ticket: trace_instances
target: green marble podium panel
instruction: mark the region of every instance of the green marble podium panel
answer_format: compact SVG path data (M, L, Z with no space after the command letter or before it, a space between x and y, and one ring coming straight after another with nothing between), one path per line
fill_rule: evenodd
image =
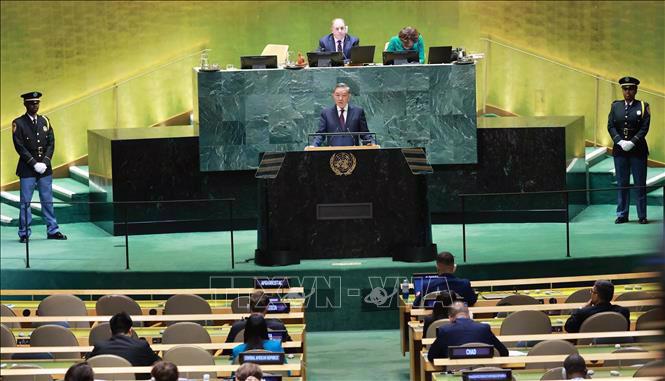
M273 69L197 72L200 167L201 171L216 171L257 169L260 152L299 151L309 144L307 134L317 132L321 109L334 105L330 93L337 82L346 82L352 89L351 103L363 107L366 114L369 130L376 133L378 143L383 147L425 147L431 164L471 164L477 162L475 65L405 65L399 66L344 67L336 68L311 68L299 70Z

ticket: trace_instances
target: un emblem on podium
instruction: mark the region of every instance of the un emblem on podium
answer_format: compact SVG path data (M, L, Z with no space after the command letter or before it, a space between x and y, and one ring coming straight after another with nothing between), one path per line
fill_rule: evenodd
M357 161L354 155L350 153L346 152L337 152L332 155L330 159L330 168L336 175L340 176L344 175L345 176L352 174L356 167Z

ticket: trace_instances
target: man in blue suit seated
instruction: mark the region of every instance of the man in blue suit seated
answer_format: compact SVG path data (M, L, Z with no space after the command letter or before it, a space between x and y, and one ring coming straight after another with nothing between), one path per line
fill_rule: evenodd
M343 19L337 18L332 21L331 29L332 29L331 33L323 37L319 41L319 50L323 52L332 52L341 51L345 60L350 59L350 53L352 46L359 46L359 38L347 34L348 28Z
M508 350L491 331L491 327L487 324L479 323L472 320L468 307L464 303L458 302L454 302L450 308L450 323L442 326L438 328L436 338L428 352L428 360L432 361L437 358L448 358L448 346L460 346L469 343L482 343L494 346L501 356L509 356Z
M355 106L349 104L350 96L350 89L348 85L344 83L338 83L333 90L332 96L336 106L322 109L320 117L318 133L355 132L369 132L364 111L361 107ZM328 146L350 146L359 145L359 140L358 135L349 135L347 136L332 136L328 137ZM313 138L312 146L320 147L326 137L318 135ZM374 139L369 135L362 135L361 140L375 144Z
M423 290L417 294L413 305L417 307L421 305L422 297L432 292L448 290L452 290L464 299L469 306L473 306L477 300L477 295L472 288L468 279L458 278L453 275L456 269L454 256L449 252L442 252L437 255L436 264L438 277L424 280L423 285Z

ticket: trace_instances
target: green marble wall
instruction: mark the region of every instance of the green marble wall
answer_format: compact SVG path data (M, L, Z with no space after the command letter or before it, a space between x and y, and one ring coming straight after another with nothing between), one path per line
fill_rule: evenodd
M352 95L350 103L363 107L366 113L369 130L376 133L378 143L383 147L426 147L431 164L461 164L476 163L476 102L475 65L407 65L384 67L313 68L295 71L280 69L209 72L198 73L198 95L200 139L200 165L202 171L237 170L257 168L259 152L301 150L308 144L308 133L316 133L322 108L332 106L331 90L338 81L350 84Z

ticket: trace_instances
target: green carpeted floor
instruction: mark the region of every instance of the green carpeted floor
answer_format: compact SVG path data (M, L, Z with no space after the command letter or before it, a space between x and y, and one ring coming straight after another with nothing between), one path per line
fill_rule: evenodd
M408 357L403 357L400 352L399 330L380 330L378 331L364 331L320 332L307 334L307 376L308 380L325 381L366 381L370 380L393 381L404 381L409 379L409 362Z
M228 232L186 233L129 236L130 271L145 272L173 271L182 272L222 272L231 270L230 237ZM476 224L467 226L467 263L472 264L566 259L565 223L527 223L522 224ZM30 242L30 265L33 270L46 270L112 272L125 270L125 237L112 237L89 222L61 225L62 231L71 238L66 241L47 241L41 226L36 227ZM572 258L655 253L663 234L663 207L649 207L650 225L640 225L633 222L621 225L613 224L614 207L609 205L594 205L583 211L570 225L570 248ZM18 242L16 228L3 226L0 230L0 267L2 271L23 269L25 265L25 246ZM382 267L394 267L396 263L384 258L361 258L348 260L309 260L297 265L280 267L284 270L309 270L335 267L340 265ZM236 271L258 271L266 269L244 261L252 258L256 245L256 231L238 231L234 235ZM453 252L462 261L462 225L434 225L432 229L434 240L439 249ZM3 279L2 287L9 287Z

